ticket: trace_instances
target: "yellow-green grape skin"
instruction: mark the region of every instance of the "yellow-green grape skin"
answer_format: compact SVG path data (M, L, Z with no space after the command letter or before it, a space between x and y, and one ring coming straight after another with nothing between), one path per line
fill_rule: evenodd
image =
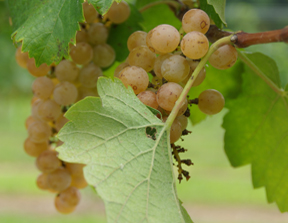
M69 121L64 115L60 115L56 121L55 120L55 125L54 125L56 130L59 132L62 127Z
M79 42L81 43L77 43L75 47L73 44L70 48L70 54L71 58L76 64L83 65L88 63L92 60L93 56L93 50L91 46L88 43L84 42Z
M101 68L92 63L89 64L83 67L82 68L80 71L79 78L79 82L81 83L83 87L90 88L95 88L99 77L103 75Z
M16 61L20 67L21 66L23 68L27 68L27 62L29 59L28 52L22 52L22 46L19 46L16 51L15 57Z
M73 104L76 100L78 96L78 90L72 83L65 81L56 85L54 90L53 93L53 97L55 101L57 104L65 106Z
M35 120L40 121L41 119L38 114L38 109L39 105L43 102L42 101L41 99L38 99L34 101L31 107L31 115Z
M188 62L190 66L190 72L188 76L181 82L186 85L186 84L190 78L194 71L198 65L199 63L198 61L194 61L190 59L187 59ZM206 71L204 67L203 67L199 73L197 77L193 83L192 86L193 87L199 86L204 80L206 77Z
M192 32L187 33L183 38L181 42L181 49L184 55L189 58L192 59L199 59L203 57L208 52L209 46L209 42L207 38L204 34L201 33L196 31L192 31Z
M174 143L181 137L182 133L181 123L176 119L175 119L172 124L170 130L170 142L171 144ZM164 117L163 120L163 122L166 122L167 121L167 117Z
M183 90L183 88L178 84L173 82L169 82L167 83L162 85L159 89L156 96L159 106L165 110L170 111L172 110L181 93Z
M98 15L98 13L92 4L87 3L89 2L85 2L82 4L84 16L87 23L91 23L95 21L97 19Z
M126 2L122 1L120 3L114 2L113 3L107 13L107 16L110 21L116 24L119 24L124 22L129 18L131 10L130 11L130 7Z
M88 42L88 34L86 30L84 29L79 30L81 31L77 31L76 36L76 43L84 42Z
M128 62L124 62L120 64L116 67L116 68L114 72L114 77L119 77L120 72L125 68L129 66L130 66Z
M178 83L184 80L188 75L190 71L190 67L188 61L183 57L179 55L173 55L163 61L161 68L161 73L162 75L167 81L172 82Z
M169 53L170 54L164 54L160 55L155 59L154 68L153 67L154 72L158 78L163 78L161 71L161 67L163 62L171 56L173 55Z
M48 99L52 94L54 87L54 85L51 79L46 77L47 76L42 76L44 77L39 77L35 79L32 85L32 91L35 97L42 99Z
M185 32L188 33L192 31L197 31L202 33L205 34L208 30L210 26L210 19L208 15L203 10L199 9L191 9L185 13L182 19L182 27Z
M133 32L129 37L127 41L127 46L129 51L133 50L135 47L143 45L146 45L146 39L147 33L143 31L135 31L137 32Z
M58 154L56 151L52 150L45 150L47 151L43 151L37 158L36 161L36 165L39 170L44 173L50 173L54 171L60 167L61 166L61 162L58 158L57 156Z
M42 64L38 67L36 67L35 60L34 58L30 58L27 62L27 69L32 76L39 77L46 76L50 70L51 67L44 63Z
M49 184L47 180L47 173L41 173L37 178L36 183L38 188L42 190L48 190L49 188Z
M106 44L102 44L96 45L93 49L93 60L94 64L102 68L104 68L108 67L113 64L114 61L116 56L114 49L109 45L105 43Z
M188 118L186 116L182 115L179 116L175 118L180 122L181 126L181 130L183 131L187 128L188 124Z
M146 44L150 51L151 51L156 54L162 54L158 51L152 46L151 39L152 31L154 30L150 30L147 34L146 39Z
M47 124L43 122L39 121L37 121L33 123L28 127L28 133L30 140L36 143L41 143L46 141L50 138L51 132L51 127Z
M157 104L156 94L154 92L147 90L142 92L137 95L138 99L144 104L153 108L156 109L158 108L158 102Z
M71 82L77 79L79 73L79 69L74 62L67 60L63 60L56 66L55 71L55 75L59 81L69 81Z
M48 173L47 179L49 183L50 186L48 187L55 191L61 192L62 191L69 187L71 183L71 176L68 170L65 169L61 167L52 172Z
M88 41L91 45L95 45L102 44L106 43L108 36L109 35L107 27L102 23L98 22L99 23L93 23L88 30L87 35L88 33Z
M48 149L48 145L47 141L45 142L40 143L36 143L30 140L29 136L25 141L24 144L24 149L26 153L30 156L34 157L38 157L42 152Z
M34 117L32 115L28 117L25 122L25 127L27 130L29 126L33 123L37 121L39 121L39 119Z
M208 89L210 90L206 90L201 93L198 98L198 108L204 113L208 115L213 115L219 113L223 108L225 104L225 100L222 94L218 91L213 89Z
M212 66L218 69L225 70L223 69L227 69L231 67L236 63L238 55L237 50L231 45L224 45L219 48L209 57L209 61Z
M174 51L177 47L180 41L180 35L177 29L174 27L170 25L163 24L154 28L151 32L146 38L149 38L148 42L149 42L154 49L162 54L166 54Z
M54 100L50 99L46 100L44 100L39 104L38 109L38 117L45 121L56 121L56 120L61 114L61 106L57 104Z
M139 94L141 92L146 90L148 86L149 82L149 77L147 73L143 68L135 66L130 66L125 68L120 72L119 79L122 81L126 88L128 88L128 86L131 86L135 94Z
M142 68L146 71L148 72L152 70L153 69L156 57L156 54L150 51L148 47L144 45L142 45L135 48L129 53L128 60L130 66L137 66Z

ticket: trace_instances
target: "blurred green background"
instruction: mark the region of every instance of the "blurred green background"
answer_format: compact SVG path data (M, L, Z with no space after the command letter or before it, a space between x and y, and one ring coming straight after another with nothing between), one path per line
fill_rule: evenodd
M66 215L57 214L53 206L54 195L37 189L35 182L36 178L39 173L34 165L34 158L29 157L24 153L22 145L27 135L24 125L25 119L30 115L31 85L33 79L26 70L17 65L14 58L15 50L10 37L12 31L9 25L7 12L4 1L0 1L0 44L1 48L0 59L0 223L32 223L36 222L69 223L83 222L87 223L94 222L100 223L105 222L105 212L103 203L90 187L83 190L81 204L74 214ZM234 169L230 166L223 149L223 139L224 131L221 127L222 118L226 110L219 114L208 118L200 124L194 127L190 126L193 132L182 144L190 150L185 156L192 159L194 166L188 168L191 178L188 182L184 181L178 187L179 196L195 223L288 223L288 214L280 214L275 204L267 204L264 189L253 189L250 177L250 166ZM255 32L282 28L287 25L288 1L281 0L241 1L227 1L226 18L228 25L227 29ZM280 43L249 47L249 51L260 51L272 57L278 65L282 80L287 84L288 78L288 45Z

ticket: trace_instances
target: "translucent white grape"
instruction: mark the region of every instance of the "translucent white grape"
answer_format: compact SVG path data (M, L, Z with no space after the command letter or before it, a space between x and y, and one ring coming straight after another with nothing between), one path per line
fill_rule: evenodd
M91 24L90 28L88 30L88 42L93 45L102 44L106 43L108 36L109 35L107 27L102 23L98 22L100 23L95 23Z
M48 99L52 94L54 87L54 85L51 79L44 76L45 77L39 77L35 79L32 85L32 90L35 97L42 99Z
M176 119L175 119L172 124L171 126L170 133L170 142L171 144L175 142L180 138L182 134L181 123ZM163 122L166 122L167 121L167 117L164 117L163 120Z
M186 84L190 78L192 74L198 65L199 63L199 61L194 61L190 59L187 60L190 66L190 72L188 76L181 82L184 84ZM196 79L192 85L192 87L195 87L200 85L204 80L206 76L206 71L204 67L203 67L199 73Z
M131 66L137 66L142 68L146 71L148 72L152 70L153 69L156 57L156 54L150 51L148 47L144 45L142 45L137 47L136 47L130 52L128 57L128 61Z
M41 102L38 107L38 117L45 121L56 121L56 120L61 114L61 106L57 104L54 100L50 99L49 99Z
M52 150L45 150L47 151L43 151L37 158L36 161L36 165L39 170L44 173L50 173L57 169L61 166L61 161L57 158L58 154L56 151Z
M182 19L182 27L185 32L188 33L192 31L197 31L202 33L205 34L208 30L210 26L210 19L208 15L203 10L199 9L191 9L185 13Z
M50 139L51 131L51 127L47 124L43 122L39 121L37 121L33 123L28 127L28 133L30 140L36 143L40 143L48 141L49 137Z
M107 16L109 20L116 24L119 24L124 22L129 18L130 14L130 6L124 1L119 2L121 3L114 2L110 8L107 13Z
M100 67L105 68L113 64L116 55L114 50L110 45L106 44L98 44L100 45L96 45L93 49L93 55L94 53L93 60L94 64Z
M33 157L37 157L38 156L44 151L48 149L48 145L47 141L45 142L40 143L36 143L30 140L30 138L27 138L24 143L24 149L27 154Z
M79 69L74 62L67 60L63 60L56 66L55 70L55 74L59 81L72 81L76 80L77 77L79 73Z
M89 2L85 2L82 4L84 16L87 23L91 23L97 19L98 15L98 13L92 4L87 3Z
M28 52L22 52L22 46L19 46L16 51L15 57L16 61L18 64L20 66L24 68L27 68L27 62L29 59Z
M176 119L180 122L181 126L181 130L183 131L187 128L188 124L188 118L186 116L182 115L180 117L179 115Z
M71 176L68 170L67 170L63 168L59 168L54 171L50 173L48 173L47 179L49 183L49 188L53 189L52 190L60 192L64 190L70 186L71 182Z
M158 108L158 104L156 98L156 94L154 92L150 91L144 91L140 93L137 96L140 101L144 104L153 108L156 109Z
M64 115L60 115L56 121L55 122L55 129L59 132L62 127L69 121Z
M36 59L32 58L27 61L27 68L30 74L36 77L39 77L47 75L50 70L51 67L44 63L42 64L38 67L36 67L35 60Z
M79 77L79 81L82 85L83 87L90 88L96 87L97 81L99 77L103 75L102 72L101 68L92 63L91 64L84 66L80 71Z
M114 77L119 77L120 72L125 68L129 66L130 66L128 62L124 62L120 64L116 67L116 68L114 72Z
M129 37L127 41L127 46L129 51L133 50L135 47L143 45L146 45L146 39L147 33L143 31L135 31L137 32L132 33Z
M86 30L84 29L79 30L81 31L77 31L76 36L76 43L84 42L88 42L88 34Z
M161 71L161 67L163 62L171 56L173 55L171 54L164 54L160 55L155 59L154 68L153 67L154 72L158 78L163 78Z
M218 91L213 89L208 89L210 90L206 90L201 93L198 98L198 108L204 113L210 115L216 114L220 112L223 108L225 104L225 100L222 94Z
M92 60L93 56L93 50L91 46L88 43L84 42L79 42L81 43L77 43L75 47L73 44L70 48L70 52L69 53L73 61L77 64L83 65L88 63Z
M65 106L73 104L76 100L78 96L78 92L76 87L71 83L66 81L65 81L63 82L62 82L57 85L56 86L53 92L53 97L56 103L60 105L64 105Z

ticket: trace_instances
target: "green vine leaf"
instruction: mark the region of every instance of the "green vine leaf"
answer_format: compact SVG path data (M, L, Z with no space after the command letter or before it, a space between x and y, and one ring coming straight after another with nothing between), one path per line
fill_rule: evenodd
M63 57L68 58L68 44L71 42L75 43L76 30L79 30L79 21L84 21L84 18L82 14L82 5L83 0L79 1L71 0L60 0L56 1L52 0L7 0L12 20L14 32L12 36L16 42L22 41L22 49L24 52L28 51L30 57L35 57L36 65L38 66L43 63L51 64L53 62L57 62L61 61Z
M277 93L269 85L256 75L250 68L246 67L243 76L242 92L237 99L228 101L229 113L225 116L223 126L226 130L225 137L225 151L232 165L236 167L251 163L252 167L252 177L254 188L265 187L268 201L269 203L276 202L281 212L288 211L288 170L287 166L288 146L288 103L287 92ZM281 86L278 70L275 61L261 53L245 54L245 57L252 63L277 86Z
M237 97L241 90L241 86L242 80L241 76L243 72L244 68L243 63L238 61L234 66L226 70L220 70L213 67L208 63L208 66L205 67L206 71L206 77L202 84L196 87L192 87L188 94L190 99L198 98L201 92L207 89L215 89L222 93L224 97L226 102L229 100ZM197 124L203 120L208 116L200 111L197 105L192 105L190 112L191 114L189 118L192 121L193 125Z
M226 26L227 24L225 20L225 10L226 0L200 0L200 5L201 9L205 11L212 19L217 27L222 28L222 24L224 24Z
M59 133L59 138L65 143L57 149L61 159L71 162L84 163L88 165L84 168L85 177L89 184L94 186L105 203L108 222L148 222L152 223L167 222L192 222L178 200L174 179L169 135L161 121L143 104L139 101L130 87L126 89L120 80L115 78L114 82L110 79L103 77L98 80L97 88L101 98L89 97L72 106L65 116L70 120Z
M88 3L93 4L93 5L100 14L102 15L106 14L109 9L114 1L119 2L121 2L121 0L88 0Z

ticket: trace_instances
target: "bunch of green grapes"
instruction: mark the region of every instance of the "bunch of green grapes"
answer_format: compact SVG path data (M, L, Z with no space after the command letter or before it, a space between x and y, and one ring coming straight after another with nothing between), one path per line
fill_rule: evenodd
M115 59L115 52L113 48L106 43L109 33L109 28L112 22L118 24L127 20L130 14L130 7L125 1L118 4L114 2L104 19L100 16L92 5L85 2L83 4L83 11L86 22L81 24L82 29L76 33L76 45L70 45L69 54L71 59L64 59L57 65L50 65L42 64L38 67L36 67L34 58L29 58L28 53L23 53L20 46L16 52L16 60L18 64L29 71L36 78L32 85L32 89L34 96L31 102L31 116L28 117L25 124L28 132L28 137L24 143L24 149L27 154L36 158L36 166L41 173L38 177L36 182L39 188L56 194L55 199L55 207L61 213L72 213L80 201L80 194L79 190L88 186L83 173L84 164L71 163L65 162L59 159L55 148L63 143L56 138L57 134L68 120L63 116L71 105L87 96L98 96L96 85L99 76L102 76L102 69L111 66Z
M210 20L207 14L203 11L199 9L191 9L184 14L182 21L182 28L185 33L180 34L177 29L170 25L164 24L158 26L148 32L136 31L128 38L127 45L130 52L127 59L116 68L114 76L119 78L126 87L131 86L138 98L146 105L159 110L162 114L164 122L167 116L171 112L183 89L183 87L191 77L199 62L206 54L209 48L209 42L205 34L208 30L210 26ZM224 106L225 102L221 93L213 89L209 89L201 93L197 101L199 109L203 112L210 115L220 112ZM210 64L219 69L226 69L234 65L237 59L237 51L232 45L226 45L221 47L213 53L209 60ZM181 137L182 133L187 127L187 118L184 114L187 109L188 101L186 100L183 104L171 128L170 135L170 142L174 143ZM200 85L204 80L206 76L205 68L203 68L193 83L192 87ZM149 73L154 77L149 85Z

